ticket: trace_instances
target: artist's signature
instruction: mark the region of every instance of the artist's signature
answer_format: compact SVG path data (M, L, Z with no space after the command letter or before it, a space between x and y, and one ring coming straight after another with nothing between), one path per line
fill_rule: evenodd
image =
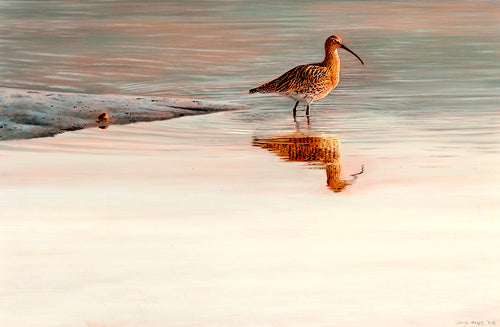
M496 326L497 324L495 320L458 320L457 322L456 320L456 325L465 326Z

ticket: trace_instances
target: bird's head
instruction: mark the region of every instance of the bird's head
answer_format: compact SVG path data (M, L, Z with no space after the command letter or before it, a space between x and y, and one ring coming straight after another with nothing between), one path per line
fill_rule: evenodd
M335 50L339 48L343 49L351 53L352 54L364 65L364 63L362 59L354 52L344 45L342 39L338 36L334 35L330 35L325 42L325 47L328 51L330 49Z

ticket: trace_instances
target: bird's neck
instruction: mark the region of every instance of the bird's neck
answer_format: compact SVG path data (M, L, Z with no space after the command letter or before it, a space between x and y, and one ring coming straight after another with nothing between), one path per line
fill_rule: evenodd
M338 67L340 67L340 59L337 52L337 49L326 49L325 53L325 57L322 63L322 65L332 69Z

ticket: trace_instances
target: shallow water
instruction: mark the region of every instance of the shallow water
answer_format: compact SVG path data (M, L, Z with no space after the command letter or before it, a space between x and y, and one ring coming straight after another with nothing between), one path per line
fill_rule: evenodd
M495 1L371 2L288 2L284 3L200 1L167 2L97 1L0 1L0 56L1 86L60 91L216 99L248 104L250 109L165 121L72 132L53 138L0 142L1 275L0 326L329 326L333 323L345 326L454 326L473 321L500 321L498 271L500 123L499 7ZM300 109L297 125L292 118L293 101L271 96L249 96L247 90L298 64L321 61L324 38L335 33L367 63L363 66L347 52L340 52L343 70L339 86L330 96L313 104L310 124ZM365 168L365 172L339 194L327 189L325 171L299 162L285 162L268 151L252 146L252 139L288 135L292 133L325 133L339 140L343 180Z
M343 66L342 82L332 95L314 104L313 130L342 133L346 141L353 140L387 142L423 139L449 141L449 146L477 145L480 151L498 151L499 51L497 39L500 28L498 7L495 2L479 1L417 3L411 2L364 2L360 4L345 2L324 3L318 2L277 4L188 1L182 4L158 2L92 1L83 4L78 1L2 1L1 6L1 55L2 86L78 92L197 97L242 102L252 105L252 110L238 113L223 121L217 121L217 129L230 132L257 128L262 131L293 128L289 116L293 102L273 97L247 96L247 90L300 63L314 62L322 59L322 45L327 35L336 33L367 62L365 67L347 52L342 52ZM190 126L194 131L215 126Z

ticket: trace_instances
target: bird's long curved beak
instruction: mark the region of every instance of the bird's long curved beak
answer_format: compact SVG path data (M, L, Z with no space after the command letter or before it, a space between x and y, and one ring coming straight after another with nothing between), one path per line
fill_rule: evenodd
M343 50L344 49L352 54L357 58L358 58L360 62L364 65L364 63L362 59L354 52L344 45L343 44L340 46Z

